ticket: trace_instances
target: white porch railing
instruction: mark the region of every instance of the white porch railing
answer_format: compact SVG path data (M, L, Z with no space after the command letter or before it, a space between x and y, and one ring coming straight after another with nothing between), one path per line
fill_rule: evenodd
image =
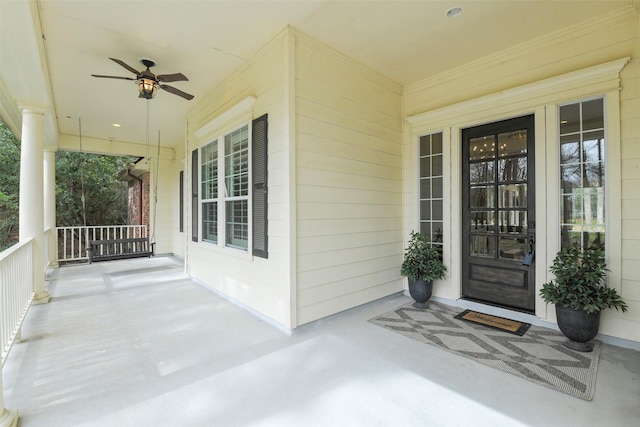
M0 253L0 333L1 359L2 365L20 329L23 320L34 296L33 287L33 263L32 259L33 247L33 240L19 243Z
M88 255L87 251L88 243L93 240L99 240L122 239L148 237L148 231L147 225L112 225L108 226L93 226L57 227L58 251L58 262L88 260Z

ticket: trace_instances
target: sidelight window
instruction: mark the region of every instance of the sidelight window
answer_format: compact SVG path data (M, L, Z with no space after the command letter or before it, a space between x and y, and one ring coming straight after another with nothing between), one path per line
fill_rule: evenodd
M560 153L561 199L561 247L566 248L573 245L577 245L582 248L595 245L604 246L605 228L605 153L606 143L603 98L561 106L559 110Z
M419 183L420 195L420 232L430 237L431 242L441 250L443 243L443 134L441 132L428 135L421 136L419 140L420 162L419 169L420 185Z

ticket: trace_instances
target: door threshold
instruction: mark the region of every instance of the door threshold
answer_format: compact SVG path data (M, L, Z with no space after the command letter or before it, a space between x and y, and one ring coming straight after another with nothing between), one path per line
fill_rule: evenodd
M465 299L452 300L434 296L430 299L448 305L471 310L500 317L506 318L535 325L558 330L558 326L553 323L548 322L541 319L534 314L496 306L471 300Z

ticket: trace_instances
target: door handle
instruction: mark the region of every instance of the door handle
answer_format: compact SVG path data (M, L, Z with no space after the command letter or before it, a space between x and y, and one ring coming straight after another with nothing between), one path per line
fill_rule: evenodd
M523 265L530 266L532 265L534 259L535 253L535 241L533 236L530 236L528 240L529 240L529 249L527 253L525 253L525 255L523 259Z

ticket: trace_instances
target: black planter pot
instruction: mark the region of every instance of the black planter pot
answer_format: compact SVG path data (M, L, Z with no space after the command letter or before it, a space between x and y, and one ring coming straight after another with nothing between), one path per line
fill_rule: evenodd
M420 279L416 280L416 281L409 279L409 292L411 296L415 301L413 307L422 309L426 307L426 303L432 295L433 285L433 281L427 281Z
M556 313L558 325L561 331L568 339L563 345L573 350L583 352L591 352L594 346L588 342L598 334L600 321L600 312L588 314L583 310L577 310L566 306L556 305Z

